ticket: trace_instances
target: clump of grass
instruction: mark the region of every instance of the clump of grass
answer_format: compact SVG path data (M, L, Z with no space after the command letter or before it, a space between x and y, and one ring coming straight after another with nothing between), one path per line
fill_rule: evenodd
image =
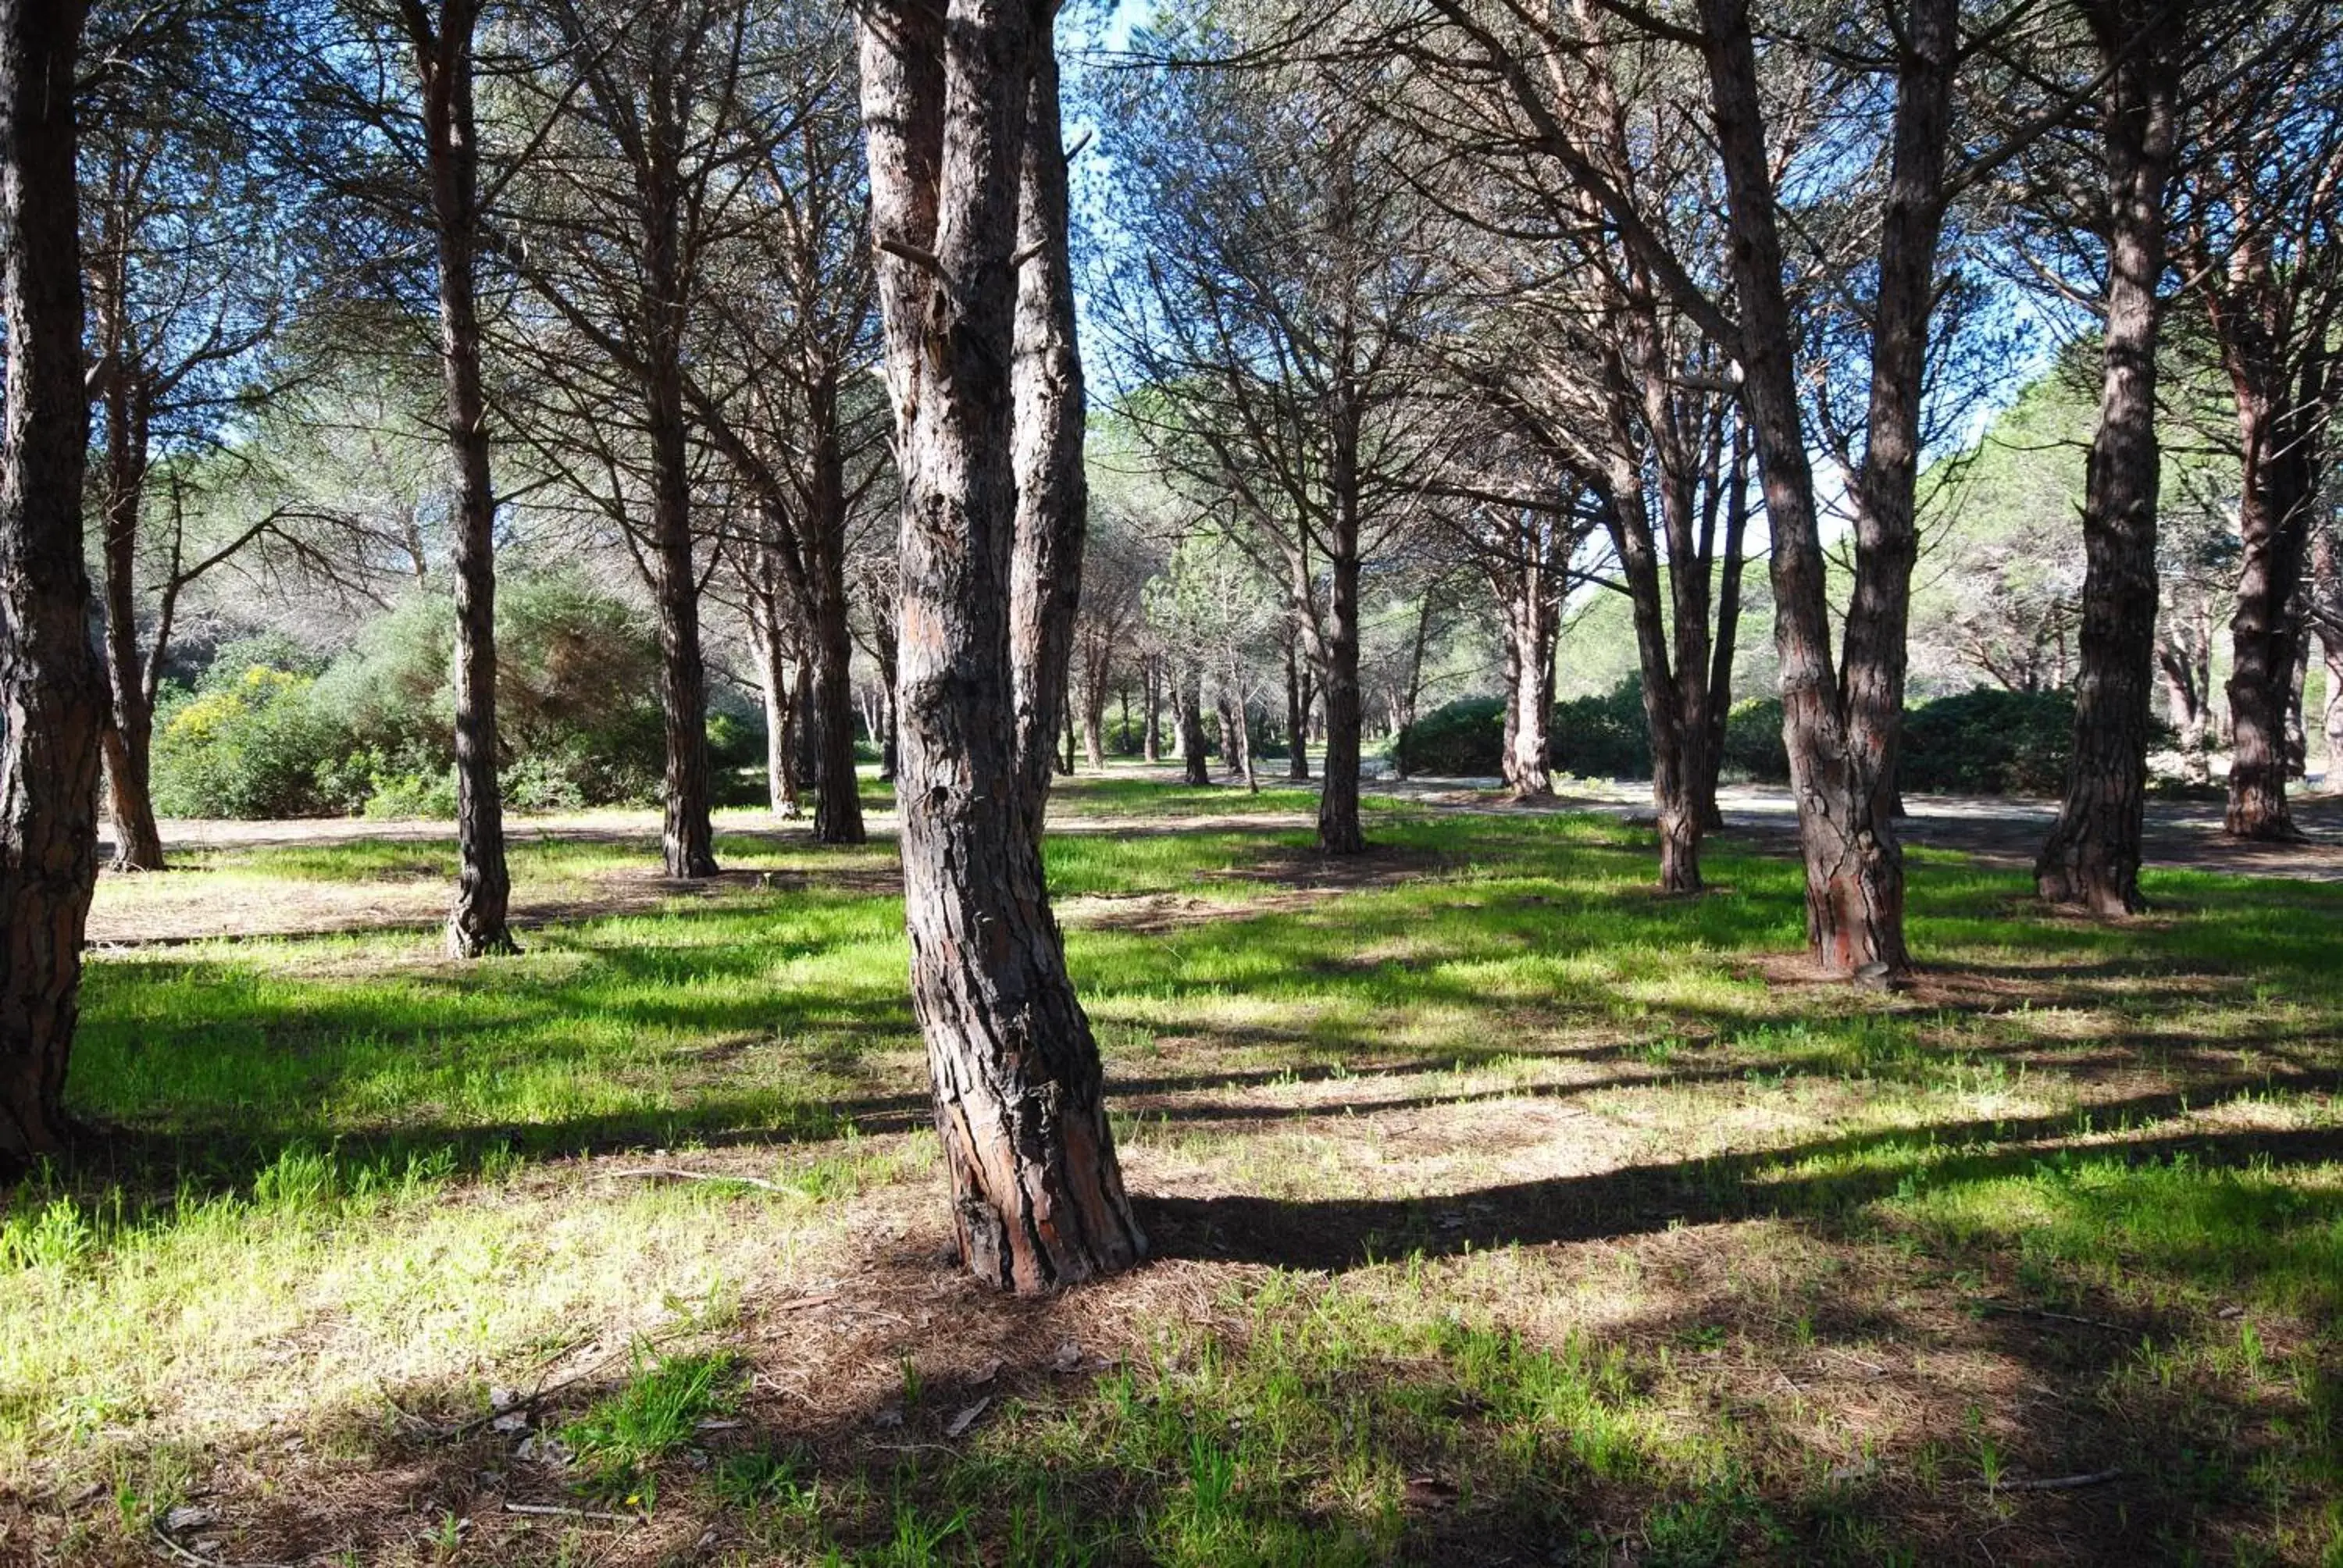
M599 1491L631 1493L628 1501L649 1506L653 1494L649 1466L691 1440L700 1421L729 1406L739 1365L738 1358L727 1352L702 1352L661 1357L638 1345L634 1373L625 1385L564 1426L558 1433Z

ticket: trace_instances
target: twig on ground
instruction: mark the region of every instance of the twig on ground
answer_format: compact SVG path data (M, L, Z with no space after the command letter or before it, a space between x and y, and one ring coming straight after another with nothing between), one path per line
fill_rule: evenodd
M149 1523L152 1537L173 1556L197 1568L290 1568L290 1565L272 1563L228 1564L196 1553L172 1539L158 1523Z
M1976 1303L1985 1311L2035 1319L2067 1322L2128 1336L2133 1331L2122 1325L2097 1319L2036 1307L1989 1301Z
M590 1510L564 1505L537 1504L506 1502L503 1506L506 1513L523 1515L569 1518L628 1524L639 1524L644 1522L641 1516L605 1511Z
M644 1167L598 1172L600 1176L608 1179L669 1179L685 1181L736 1183L775 1193L784 1193L794 1191L781 1184L749 1176L714 1172L704 1172L672 1167Z
M2046 1478L2006 1480L1996 1483L1979 1483L1991 1491L2012 1492L2050 1492L2074 1490L2104 1483L2120 1478L2125 1473L2119 1468L2110 1468L2104 1471Z

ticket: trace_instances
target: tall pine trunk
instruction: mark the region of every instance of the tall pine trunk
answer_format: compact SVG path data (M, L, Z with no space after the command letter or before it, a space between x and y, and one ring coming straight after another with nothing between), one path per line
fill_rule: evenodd
M2083 522L2086 553L2073 746L2062 811L2036 862L2037 890L2044 900L2113 917L2137 911L2159 586L2157 554L2160 456L2156 427L2159 290L2166 264L2165 189L2173 151L2176 81L2170 60L2179 10L2150 0L2110 0L2087 11L2108 75L2101 106L2107 180L2107 277L2100 413L2087 466Z
M517 951L508 923L509 884L502 826L496 682L494 512L476 288L479 225L477 137L473 101L473 41L479 0L442 0L435 27L419 6L407 15L420 83L427 170L438 264L440 354L456 486L454 500L457 647L453 666L458 859L458 886L446 932L450 953L462 959Z
M851 676L852 637L846 575L849 501L838 407L840 388L834 377L824 377L811 386L809 424L812 432L808 509L802 538L808 628L812 645L815 809L814 838L826 844L856 845L866 842L854 741L856 708Z
M113 363L105 377L106 439L100 558L106 616L105 659L111 697L110 719L102 748L115 848L113 866L120 870L162 870L166 863L151 796L152 699L136 633L137 546L149 467L153 387L126 354L129 324L124 317L128 282L117 274L98 286L97 337Z
M1033 65L1048 51L1051 9L1030 0L951 0L947 12L917 0L872 0L860 10L861 83L886 344L903 487L899 644L903 860L913 1002L928 1042L937 1118L960 1257L986 1282L1028 1294L1126 1268L1144 1254L1106 1121L1100 1053L1068 976L1042 870L1034 753L1046 778L1054 703L1030 725L1019 690L1047 669L1017 669L1010 608L1021 555L1017 353L1022 324L1017 274L1020 174L1029 119L1057 121L1054 92L1041 105ZM1062 222L1046 238L1051 268L1064 266Z
M1326 725L1317 827L1318 849L1329 855L1356 854L1366 848L1360 819L1360 777L1363 713L1360 675L1358 521L1353 493L1338 497L1328 568L1329 584L1321 678Z
M1551 739L1554 658L1559 606L1546 584L1543 544L1525 538L1523 558L1508 561L1498 576L1505 638L1503 654L1505 701L1501 771L1509 791L1515 800L1538 800L1552 797Z
M1041 6L1041 39L1021 95L1025 128L1017 154L1016 266L1011 384L1013 403L1015 512L1011 575L1011 664L1018 728L1020 797L1037 842L1042 829L1054 762L1051 738L1062 712L1068 742L1064 771L1073 772L1070 670L1088 518L1088 496L1082 457L1086 400L1079 354L1068 231L1069 188L1060 112L1058 67L1048 35L1056 0L1026 0Z
M1702 0L1699 7L1729 215L1730 260L1741 312L1742 402L1755 438L1768 512L1784 721L1805 875L1809 951L1819 968L1835 975L1891 976L1907 970L1903 863L1891 817L1896 742L1903 696L1921 394L1936 282L1955 58L1956 0L1916 0L1905 10L1871 335L1872 377L1866 448L1855 480L1856 558L1842 671L1832 659L1829 589L1798 387L1800 335L1789 305L1748 0Z
M1290 632L1283 644L1288 740L1288 779L1298 782L1310 779L1306 731L1309 703L1302 662L1299 655L1299 632Z
M82 338L84 324L74 116L75 79L83 8L72 0L21 0L0 10L0 312L7 342L5 431L0 431L0 617L10 632L0 642L0 1181L11 1181L39 1159L65 1151L69 1132L62 1099L75 1028L84 932L96 870L98 768L106 703L106 676L87 639L90 591L84 555L82 510L88 427Z

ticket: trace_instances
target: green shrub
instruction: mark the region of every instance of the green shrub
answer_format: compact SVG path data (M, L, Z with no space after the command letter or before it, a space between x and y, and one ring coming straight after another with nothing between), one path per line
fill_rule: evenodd
M315 681L307 675L245 662L225 677L208 673L200 689L160 704L153 748L153 791L156 810L166 816L260 818L315 815L347 809L330 764L349 749L349 734L326 707L314 699Z
M1905 790L2003 794L2052 794L2062 789L2072 743L2074 700L2071 692L2061 690L2025 692L1992 688L1979 688L1927 702L1907 711L1903 727L1898 762L1899 779Z
M1504 702L1496 699L1469 699L1445 704L1403 729L1393 744L1393 758L1404 773L1457 777L1493 776L1501 772Z
M1550 721L1548 757L1558 772L1586 778L1649 778L1654 768L1654 754L1638 679L1630 678L1604 695L1585 697L1555 703Z
M1720 760L1720 775L1726 780L1785 785L1789 779L1788 760L1782 736L1784 709L1779 698L1747 699L1732 706L1728 712Z
M454 813L452 658L455 636L452 601L443 595L419 591L364 628L351 648L327 666L278 636L224 646L195 692L168 703L157 716L156 806L166 814L262 817L362 811L370 818L446 817ZM549 811L655 800L664 765L658 638L641 613L572 575L515 578L500 586L498 612L500 777L508 807L516 811ZM762 731L735 713L711 715L709 741L721 788L731 783L726 769L763 760Z

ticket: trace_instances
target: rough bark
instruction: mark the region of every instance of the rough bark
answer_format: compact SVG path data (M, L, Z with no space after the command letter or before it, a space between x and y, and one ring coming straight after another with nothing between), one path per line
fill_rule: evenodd
M1554 665L1559 622L1559 598L1551 586L1541 545L1525 539L1526 548L1498 568L1499 588L1505 638L1503 653L1505 698L1502 771L1510 794L1519 801L1552 797L1551 723L1554 679Z
M2307 430L2287 428L2286 412L2241 385L2238 413L2246 462L2237 518L2243 555L2231 624L2232 659L2227 689L2232 735L2225 830L2236 838L2285 841L2299 837L2287 800L2286 713L2298 632L2288 607L2302 578L2309 508L2316 492L2315 470L2305 450L2316 438Z
M1029 1294L1130 1267L1146 1250L1124 1192L1104 1109L1100 1054L1068 976L1044 879L1036 811L1016 809L1030 799L1010 622L1019 513L1012 349L1017 335L1018 189L1032 60L1049 45L1050 10L1029 0L951 0L948 10L914 0L867 0L860 12L861 83L890 389L903 487L899 645L903 858L913 1002L929 1045L936 1112L961 1259L980 1280Z
M7 341L5 428L0 428L0 618L10 632L0 643L0 1181L13 1180L36 1160L64 1152L69 1131L62 1099L76 1022L83 941L96 867L98 767L107 700L105 674L87 638L90 589L84 558L82 508L88 428L82 340L84 321L74 114L75 64L84 9L75 0L21 0L0 10L0 315Z
M1363 700L1359 674L1360 644L1358 598L1360 569L1355 493L1338 494L1330 537L1329 583L1319 671L1326 723L1317 830L1319 849L1328 855L1356 854L1365 849L1359 809Z
M1024 122L1018 177L1017 266L1011 377L1015 407L1016 521L1011 589L1012 674L1020 738L1021 799L1037 838L1041 830L1051 779L1054 720L1070 700L1068 675L1080 598L1089 504L1082 459L1085 407L1068 235L1069 196L1056 60L1046 40L1035 55L1023 95ZM1070 746L1065 771L1073 771Z
M111 712L103 749L116 869L160 871L166 862L151 797L152 696L147 661L141 656L136 631L136 574L141 509L147 481L152 393L146 378L129 368L118 355L126 323L100 328L100 340L116 347L117 358L106 384L106 428L101 557L106 618L105 663L111 693Z
M1202 676L1199 670L1185 680L1175 680L1184 783L1192 786L1210 785L1206 737L1202 723Z
M494 512L475 275L480 237L478 152L473 101L473 43L478 0L441 0L436 17L418 5L405 12L420 89L427 173L438 272L439 352L456 490L453 499L458 643L454 663L458 878L445 937L451 955L470 958L517 951L508 923L509 881L503 839L496 689Z
M1889 977L1907 970L1902 859L1890 815L1895 743L1902 703L1921 394L1942 213L1955 51L1954 0L1916 0L1903 12L1889 176L1882 206L1866 448L1855 481L1856 561L1842 671L1834 668L1825 568L1798 392L1798 331L1789 304L1747 0L1700 0L1714 116L1727 196L1730 261L1741 317L1742 402L1754 437L1769 517L1785 739L1805 861L1809 947L1817 966L1833 974Z
M2137 912L2159 593L2157 552L2160 456L2156 427L2159 289L2166 265L2166 190L2173 153L2177 83L2171 62L2180 9L2147 0L2114 0L2087 9L2108 78L2101 106L2107 200L2102 389L2098 422L2087 460L2083 521L2086 553L2073 748L2061 813L2036 862L2037 890L2044 900L2110 917Z

